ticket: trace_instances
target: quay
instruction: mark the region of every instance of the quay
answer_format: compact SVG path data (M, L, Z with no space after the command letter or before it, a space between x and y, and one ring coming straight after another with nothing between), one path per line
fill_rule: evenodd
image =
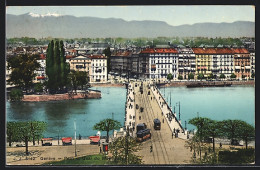
M129 83L127 89L127 93L125 121L125 127L129 127L129 134L134 137L136 137L136 126L141 123L145 123L147 126L147 128L151 130L151 138L143 142L142 143L141 149L137 154L143 157L144 164L185 164L189 164L192 154L189 149L185 147L185 142L187 139L187 131L182 127L181 123L177 118L175 113L173 113L171 109L161 94L158 88L150 82L146 81L138 81ZM153 122L156 118L160 120L161 124L161 130L154 130ZM140 90L140 86L144 87L143 88L142 94ZM152 152L150 149L152 146Z

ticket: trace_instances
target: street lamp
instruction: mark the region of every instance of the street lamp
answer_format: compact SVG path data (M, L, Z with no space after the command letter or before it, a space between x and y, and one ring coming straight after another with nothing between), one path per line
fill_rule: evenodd
M176 106L179 106L179 122L180 120L180 100L177 104L176 102Z
M75 157L77 157L76 146L76 120L74 118L74 122L75 136Z

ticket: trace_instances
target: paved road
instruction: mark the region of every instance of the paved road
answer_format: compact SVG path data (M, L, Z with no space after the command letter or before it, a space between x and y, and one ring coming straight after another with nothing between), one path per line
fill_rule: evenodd
M135 104L139 104L139 109L135 110L136 116L136 125L140 123L147 123L147 128L151 129L152 139L146 141L142 143L142 148L140 152L139 150L139 155L143 156L143 160L145 164L188 164L191 159L192 154L191 154L190 150L185 147L185 140L173 137L172 139L172 133L167 123L157 102L154 97L153 93L150 92L150 95L148 95L148 91L152 90L148 86L148 82L143 82L143 94L141 94L139 89L142 82L137 82L138 86L134 88L135 94ZM154 130L153 125L153 120L156 118L160 119L161 123L161 130ZM144 111L140 113L140 107L144 107ZM150 147L151 145L154 151L150 152Z

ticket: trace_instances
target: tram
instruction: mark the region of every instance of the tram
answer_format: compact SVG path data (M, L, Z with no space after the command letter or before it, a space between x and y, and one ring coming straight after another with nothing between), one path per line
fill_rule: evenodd
M161 128L161 124L160 120L156 118L155 120L154 118L154 129L156 130L160 130Z
M145 130L141 130L137 132L137 140L136 138L137 142L142 142L148 139L151 139L151 134L150 129L143 129Z

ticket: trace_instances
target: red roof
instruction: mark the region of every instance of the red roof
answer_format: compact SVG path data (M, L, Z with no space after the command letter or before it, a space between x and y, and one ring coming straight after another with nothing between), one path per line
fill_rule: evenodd
M68 55L67 54L66 59L70 59L75 57L76 56Z
M233 49L233 53L238 54L244 54L248 53L249 55L249 51L247 49L243 48L233 48L232 51Z
M101 55L91 55L87 57L90 57L88 58L95 59L106 59L108 57Z
M193 50L195 54L238 54L249 53L248 50L247 50L244 48L192 48L192 50Z
M178 53L178 51L176 49L172 48L148 48L144 50L139 53Z

